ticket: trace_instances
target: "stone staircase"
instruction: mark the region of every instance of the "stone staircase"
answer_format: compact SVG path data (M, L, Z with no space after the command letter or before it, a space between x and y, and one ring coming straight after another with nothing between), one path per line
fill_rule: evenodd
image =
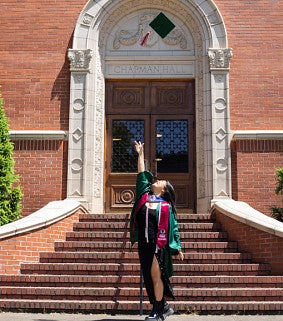
M129 240L129 214L81 214L79 222L73 223L73 231L66 233L66 241L54 243L55 252L41 252L39 262L21 264L21 275L0 275L0 310L5 311L63 312L84 313L138 313L140 309L140 270L137 252L137 246L131 247ZM221 313L241 312L254 313L278 312L283 310L283 276L271 276L269 264L253 263L251 253L238 253L237 242L230 242L227 234L215 220L211 214L178 214L179 227L185 259L183 262L174 260L175 275L172 279L176 300L170 303L176 312ZM144 301L142 306L144 311L150 309L145 291L143 291Z

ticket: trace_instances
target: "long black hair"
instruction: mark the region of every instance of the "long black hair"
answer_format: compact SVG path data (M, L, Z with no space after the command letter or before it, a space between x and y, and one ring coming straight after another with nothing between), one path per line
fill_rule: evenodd
M171 204L173 211L175 215L177 214L176 210L176 206L175 202L176 200L176 196L175 191L172 185L169 181L166 181L165 190L162 196L164 199L166 201Z

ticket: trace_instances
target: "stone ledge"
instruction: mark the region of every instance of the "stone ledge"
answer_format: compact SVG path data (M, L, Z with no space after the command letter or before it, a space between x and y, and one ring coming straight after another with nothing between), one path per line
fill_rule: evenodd
M237 221L260 230L279 237L283 237L283 223L276 220L258 211L253 208L248 204L244 202L236 201L232 199L228 199L224 200L212 200L212 210L215 209L219 211L220 213L225 215Z
M236 131L232 131L232 141L245 140L283 140L283 130L240 130Z
M84 212L87 212L86 208L79 202L72 200L67 199L59 201L54 201L49 203L45 206L37 211L23 218L11 223L4 225L0 227L0 239L2 239L24 233L41 228L43 228L63 219L71 215L80 209Z
M12 141L19 140L68 140L68 132L60 130L10 130L9 132L9 136Z

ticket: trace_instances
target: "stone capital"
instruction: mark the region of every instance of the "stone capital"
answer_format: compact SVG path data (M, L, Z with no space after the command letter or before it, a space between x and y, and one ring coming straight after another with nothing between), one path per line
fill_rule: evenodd
M226 48L228 49L209 49L208 51L208 55L209 61L210 71L219 70L229 70L230 64L230 60L232 57L232 49L230 48Z
M90 70L90 61L93 55L91 49L81 50L68 49L68 57L70 61L70 71L89 72Z

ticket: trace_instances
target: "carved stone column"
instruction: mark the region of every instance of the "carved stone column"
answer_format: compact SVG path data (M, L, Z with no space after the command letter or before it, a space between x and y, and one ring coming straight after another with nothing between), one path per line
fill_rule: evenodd
M232 56L232 50L228 48L229 49L209 49L208 54L211 78L211 102L212 134L213 182L213 199L222 198L231 198L231 166L229 132L230 134L229 113L229 63Z
M90 69L90 61L92 57L92 53L90 49L86 50L77 50L69 49L68 53L68 57L70 61L71 81L71 87L69 125L69 143L68 166L68 173L67 196L69 198L75 198L82 202L85 201L85 154L84 156L85 150L84 146L85 144L85 124L86 102L86 96L87 80Z

